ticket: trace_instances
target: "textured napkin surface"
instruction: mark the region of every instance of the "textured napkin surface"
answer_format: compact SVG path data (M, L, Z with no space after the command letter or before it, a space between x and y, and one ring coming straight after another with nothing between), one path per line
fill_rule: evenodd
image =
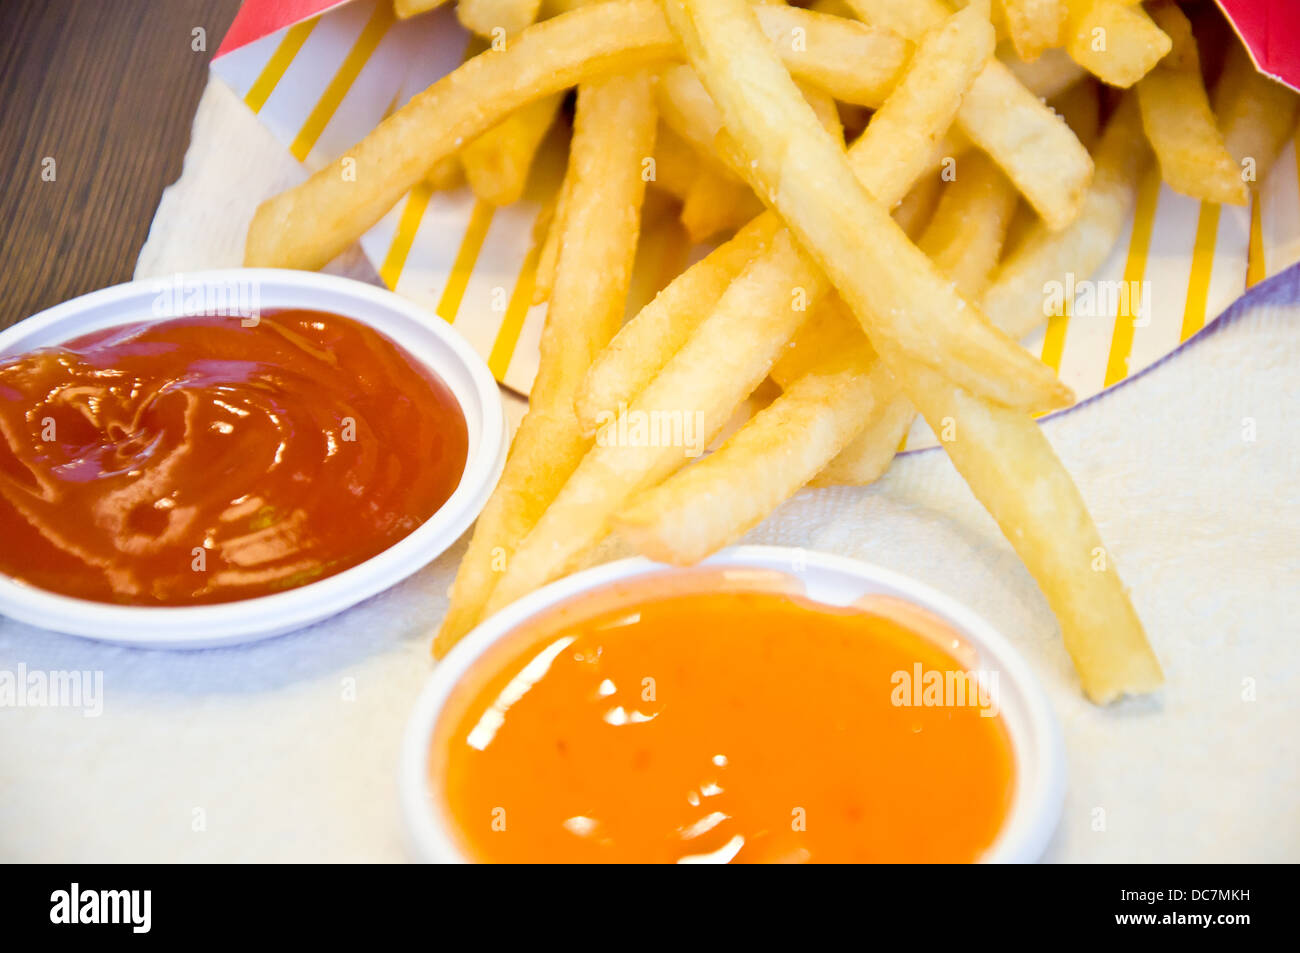
M1160 367L1044 426L1083 491L1165 668L1168 684L1162 695L1100 709L1084 701L1050 613L1030 577L940 451L906 455L875 487L803 491L748 537L748 542L792 545L856 557L920 577L981 613L1019 648L1044 684L1063 725L1070 775L1064 817L1045 859L1096 861L1294 861L1300 859L1300 695L1296 671L1300 656L1300 445L1292 418L1300 400L1300 304L1300 273L1294 269L1263 286L1275 299L1224 321ZM427 645L465 541L396 588L309 630L242 648L182 653L131 650L45 633L0 618L0 670L102 670L103 714L91 719L72 709L0 708L0 859L68 861L292 860L403 860L395 765L404 722L432 666ZM225 88L213 82L200 108L183 177L164 197L137 275L239 264L244 226L259 198L295 180L294 164ZM364 277L364 262L352 261L341 270Z

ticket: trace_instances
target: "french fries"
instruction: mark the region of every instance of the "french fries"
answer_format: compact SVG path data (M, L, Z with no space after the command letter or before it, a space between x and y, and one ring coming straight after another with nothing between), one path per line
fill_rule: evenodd
M248 232L247 264L317 268L332 260L417 184L446 189L466 180L480 200L504 206L521 198L532 164L569 88L580 90L567 172L536 222L533 303L549 302L535 384L500 483L476 525L433 649L439 656L486 615L587 561L611 530L662 562L691 564L741 536L804 486L871 483L886 471L918 411L1040 586L1088 697L1099 703L1159 686L1162 671L1081 496L1032 417L1072 399L1055 374L1016 343L1051 316L1049 284L1095 272L1121 237L1153 159L1171 187L1208 203L1243 203L1274 162L1300 118L1300 96L1262 77L1213 11L1188 18L1172 0L817 0L797 7L780 0L458 0L457 17L492 45L400 108L335 163L260 208ZM667 267L687 259L683 239L721 243L670 280ZM393 0L399 17L435 7L441 0ZM639 240L647 270L630 280Z
M719 30L718 20L741 16L733 0L722 0L722 6L666 3L665 9L689 57L725 118L729 132L747 156L760 194L773 204L804 247L828 275L878 347L886 341L920 361L938 366L965 386L1008 405L1040 411L1066 405L1072 397L1051 371L996 329L943 278L856 178L851 166L800 95L793 104L775 94L774 89L797 88L770 49L756 50L736 22L705 45L698 41L704 30L692 24L695 13ZM763 110L755 109L756 97L723 78L727 62L749 82L773 95ZM887 167L893 157L855 148L864 163ZM799 273L793 260L789 272L803 278L793 288L813 285L812 269ZM758 139L775 136L778 149L759 149ZM754 18L746 9L743 24L762 35ZM984 19L991 49L992 29Z
M738 431L710 457L643 494L615 520L616 529L642 552L664 561L688 564L734 541L810 480L867 483L877 478L887 466L915 413L852 319L832 295L816 322L805 327L771 372L785 392ZM988 157L975 153L945 192L919 244L966 294L978 295L996 261L1017 193Z
M1054 228L1064 228L1076 216L1092 174L1092 164L1087 152L1068 128L1034 93L1024 87L1002 61L992 60L967 93L958 114L958 127L977 145L988 153L1002 168L1047 224ZM866 22L884 26L914 39L943 20L946 9L940 0L849 0L850 5Z
M1136 85L1145 131L1159 162L1163 178L1176 191L1210 202L1244 205L1248 203L1248 191L1239 166L1227 149L1212 112L1200 70L1199 57L1190 24L1179 8L1170 3L1153 7L1152 13L1162 30L1170 36L1173 44L1170 53Z
M935 369L906 354L895 337L876 334L872 342L905 393L939 434L949 419L959 428L946 445L952 460L1024 561L1055 611L1088 697L1105 702L1124 692L1152 690L1163 677L1133 609L1077 491L1031 417L1022 408L1006 407L973 395ZM779 197L773 201L804 243L821 257L831 279L861 320L867 309L852 274L841 269L826 249L835 234L862 228L833 217L829 229L807 224L807 212L832 200L819 190L800 188L790 181L797 175L835 182L840 203L851 191L835 168L838 157L797 148L799 143L815 143L821 131L790 78L767 48L743 0L666 0L669 20L726 120L728 132L755 165L757 176ZM800 201L782 200L789 192Z
M678 350L627 405L598 408L595 422L603 426L592 449L519 549L488 603L489 612L577 566L610 529L611 521L629 498L670 475L689 461L681 447L665 441L653 446L621 446L616 440L616 419L653 420L655 415L694 414L701 439L715 435L738 405L765 377L784 344L799 328L828 287L825 279L797 246L790 232L779 228L770 233L764 223L776 219L768 213L749 226L751 242L770 234L767 247L731 282L713 310L683 340ZM956 14L922 44L902 81L855 146L854 159L861 167L865 184L853 183L891 204L900 198L929 163L934 144L954 117L961 91L973 81L993 49L992 29L976 10ZM829 137L799 91L791 87L818 134Z
M317 270L342 253L427 174L434 165L523 106L595 76L677 59L679 51L656 0L610 0L573 10L527 28L502 51L489 50L467 61L388 117L349 152L305 182L262 203L254 217L246 243L245 265ZM898 39L847 21L781 5L761 9L761 16L779 36L790 37L794 30L849 33L863 57L876 57L879 47L893 48ZM815 86L833 82L830 95L882 99L886 90L870 86L877 69L859 71L851 61L819 68L806 78ZM800 57L787 40L777 46L798 72Z
M440 657L475 624L517 546L550 505L588 447L572 409L574 395L596 352L613 337L622 315L634 257L645 183L641 175L642 159L652 154L656 120L650 72L641 71L586 83L580 88L571 150L569 191L562 227L554 287L541 342L541 357L528 411L516 435L501 480L479 519L451 592L450 607L434 642L434 653Z

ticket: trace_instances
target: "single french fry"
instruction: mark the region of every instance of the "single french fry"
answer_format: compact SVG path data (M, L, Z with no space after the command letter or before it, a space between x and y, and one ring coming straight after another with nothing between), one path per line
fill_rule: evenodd
M1060 46L1066 13L1063 0L1000 0L1008 33L1019 57L1026 61L1034 61L1047 49Z
M598 354L576 396L575 408L584 433L591 435L597 431L601 414L627 404L659 373L716 305L730 284L754 258L767 249L780 227L778 218L765 214L745 226L737 235L683 272L618 332L607 348Z
M878 348L884 341L1002 404L1043 411L1068 404L1073 397L1052 371L991 325L976 307L965 301L906 236L853 173L859 158L872 154L866 138L855 144L853 165L822 127L768 44L754 45L762 35L752 11L740 0L667 0L664 9L693 66L725 118L728 133L749 160L749 171L765 201L770 202L837 288ZM985 8L973 4L940 25L939 35L978 31L988 43L983 57L991 56L994 35ZM890 107L918 71L912 69L871 123L867 132L890 117ZM870 159L870 166L888 168L898 157L892 152ZM928 156L936 137L916 143ZM940 68L930 85L940 82L945 71Z
M530 407L513 442L502 478L479 519L451 591L451 605L434 642L434 653L440 657L476 624L513 551L550 504L590 445L573 412L573 397L594 356L613 336L621 320L636 247L645 185L641 172L643 157L652 154L656 121L650 72L640 71L587 82L580 86L570 158L571 184L559 247L555 284L542 335L539 368L530 397Z
M1228 150L1211 109L1201 73L1196 43L1188 20L1178 7L1171 3L1154 6L1151 11L1159 27L1172 39L1172 50L1136 86L1146 136L1156 155L1163 179L1175 190L1204 201L1242 205L1248 203L1248 191L1237 162Z
M1242 44L1234 39L1230 44L1222 73L1215 89L1214 110L1227 149L1237 163L1244 182L1254 187L1265 179L1296 125L1300 94L1258 72Z
M399 19L406 19L441 6L449 0L393 0L394 11Z
M1066 0L1068 11L1065 49L1075 61L1109 85L1128 88L1150 72L1171 49L1171 39L1143 9L1141 5L1127 0Z
M1047 289L1054 284L1064 289L1070 273L1080 280L1089 276L1104 262L1132 214L1141 174L1152 158L1141 137L1141 120L1133 93L1126 94L1106 126L1096 152L1097 171L1078 219L1066 230L1054 232L1039 224L1032 226L1028 235L1000 265L982 299L985 313L1009 334L1019 340L1042 324L1061 302L1054 302Z
M1103 705L1123 695L1155 691L1164 678L1111 555L1104 545L1080 493L1038 425L1027 414L977 399L934 372L896 356L887 360L910 399L938 434L946 430L953 437L942 444L954 465L981 504L988 510L1039 586L1060 625L1064 643L1089 699Z
M267 200L259 208L250 226L245 252L246 265L317 270L342 253L426 175L435 164L528 103L559 92L588 78L678 59L681 55L656 0L611 0L578 8L527 28L500 50L488 50L469 60L395 111L343 156L301 184ZM850 29L864 51L898 41L887 34L829 16L816 26L809 23L816 15L798 8L771 6L761 8L761 18L786 35L803 26L820 31ZM851 61L839 64L837 75L850 93L864 95L862 78ZM800 57L783 42L780 49L798 71ZM809 82L825 81L827 68L819 66Z
M839 101L875 108L882 104L892 90L908 60L912 45L895 32L874 28L853 20L804 9L799 17L788 16L792 8L778 6L756 8L760 26L786 65L802 83L824 92Z
M994 159L1049 226L1062 229L1076 216L1093 171L1090 156L1063 121L1034 93L1024 87L1004 63L992 59L965 95L957 117L958 128ZM880 25L913 39L942 21L947 9L940 0L849 0L850 4L867 23Z
M535 155L555 119L563 98L562 94L553 94L521 107L500 123L466 145L459 153L465 175L476 196L495 206L509 205L519 200L524 192Z
M480 36L491 39L499 36L504 39L512 37L537 20L541 0L458 0L456 11L458 19L464 27Z
M802 376L775 401L752 418L713 454L636 497L615 518L614 529L644 555L678 565L692 564L742 536L798 490L861 431L866 423L885 413L895 389L892 378L861 335L856 347L837 354Z

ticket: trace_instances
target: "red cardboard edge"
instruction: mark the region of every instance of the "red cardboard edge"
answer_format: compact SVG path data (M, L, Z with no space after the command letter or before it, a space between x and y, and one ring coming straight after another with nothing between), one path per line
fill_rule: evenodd
M230 27L213 57L214 60L275 32L347 3L352 0L244 0Z

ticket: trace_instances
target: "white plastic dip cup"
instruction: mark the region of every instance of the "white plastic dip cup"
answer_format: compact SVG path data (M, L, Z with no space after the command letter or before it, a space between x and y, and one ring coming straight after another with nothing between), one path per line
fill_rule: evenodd
M436 513L412 533L369 560L337 574L285 592L228 603L188 607L142 607L113 605L54 594L0 574L0 613L30 625L119 644L159 648L203 648L257 640L304 627L359 603L419 570L445 551L471 524L489 496L503 468L507 438L499 389L483 360L447 323L389 291L348 279L302 271L271 269L230 269L139 280L88 294L41 312L0 333L0 357L13 356L40 347L56 345L100 329L152 319L162 320L187 316L187 300L224 301L221 313L243 313L235 308L253 302L262 315L290 308L342 314L383 334L409 352L451 390L464 417L468 436L467 460L458 488Z
M1015 768L1014 800L1001 832L982 860L986 862L1031 862L1039 859L1055 830L1063 808L1066 771L1062 734L1047 698L1028 665L1006 640L976 613L912 578L852 559L785 547L741 546L722 551L700 564L712 570L725 567L782 571L802 581L808 598L835 606L845 606L869 595L895 596L925 609L947 622L978 654L977 671L997 673L997 705L1011 741ZM419 861L457 863L470 862L457 845L451 814L444 802L440 769L445 760L432 750L440 717L455 686L490 648L509 637L522 623L582 594L651 574L667 574L665 589L670 591L672 575L692 573L637 557L599 566L555 582L515 602L473 630L439 663L417 702L403 738L399 771L399 792L410 851Z

